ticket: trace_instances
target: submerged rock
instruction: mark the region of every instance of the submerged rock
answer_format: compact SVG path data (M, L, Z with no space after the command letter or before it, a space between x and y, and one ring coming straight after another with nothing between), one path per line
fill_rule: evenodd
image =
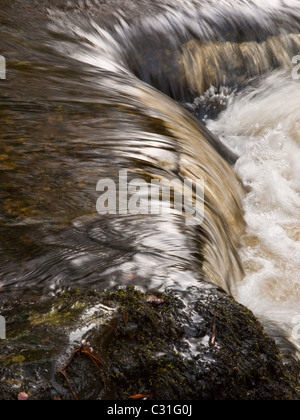
M160 293L152 291L147 295L131 287L108 293L75 291L71 290L43 300L15 302L1 310L7 321L7 340L0 341L0 399L17 399L20 393L25 392L29 399L78 399L82 400L103 399L127 399L135 395L150 395L153 400L165 400L192 399L196 400L219 399L297 399L299 395L294 381L288 376L288 372L273 341L265 333L261 325L248 310L211 285L203 288L191 288L181 299L172 292ZM154 295L159 300L160 305L153 305Z

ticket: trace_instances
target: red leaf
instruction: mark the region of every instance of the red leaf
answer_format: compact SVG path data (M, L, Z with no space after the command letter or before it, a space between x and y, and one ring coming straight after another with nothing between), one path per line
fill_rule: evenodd
M21 392L20 394L19 392L18 399L19 400L28 400L29 397L28 396L26 392Z
M138 395L135 395L128 398L131 399L136 400L143 399L147 399L151 397L150 395L136 394Z

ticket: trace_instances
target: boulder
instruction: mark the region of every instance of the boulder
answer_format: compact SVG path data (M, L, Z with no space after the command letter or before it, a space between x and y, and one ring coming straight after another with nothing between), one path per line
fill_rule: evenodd
M16 301L0 309L7 322L7 339L0 341L0 400L17 400L19 394L25 392L29 400L125 400L136 395L147 395L154 400L221 400L232 399L249 400L270 399L287 400L298 399L299 393L287 367L284 363L274 342L266 334L251 312L219 289L206 285L202 287L188 289L185 296L169 291L162 293L153 290L145 294L132 287L120 289L114 292L67 290L54 297Z

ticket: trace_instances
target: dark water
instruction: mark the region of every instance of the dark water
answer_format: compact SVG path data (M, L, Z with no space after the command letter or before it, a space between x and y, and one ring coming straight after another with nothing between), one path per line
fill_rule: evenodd
M242 203L245 192L228 161L233 164L235 158L197 119L216 118L226 107L229 95L255 83L258 77L287 64L285 53L290 58L299 51L299 8L292 7L298 2L282 2L273 10L269 3L215 2L79 1L1 1L0 22L0 52L7 60L7 80L0 80L1 129L0 134L0 290L3 300L17 295L54 293L65 287L109 288L130 284L146 289L171 287L183 289L203 281L216 284L233 293L244 275L239 253L240 239L245 228ZM96 210L96 185L102 177L117 180L121 169L128 169L130 178L170 180L202 179L206 182L205 205L205 220L186 225L187 214L152 215L100 216ZM211 85L216 86L212 93L207 92Z

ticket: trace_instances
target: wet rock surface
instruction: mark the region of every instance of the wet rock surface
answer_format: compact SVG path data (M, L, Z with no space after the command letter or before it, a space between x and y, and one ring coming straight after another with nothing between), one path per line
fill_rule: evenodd
M62 292L57 296L38 301L21 301L6 305L1 311L7 322L7 340L0 340L0 399L16 400L20 392L26 392L29 400L40 399L123 400L137 394L150 395L153 400L161 399L170 400L189 399L200 400L237 399L299 399L296 385L290 377L291 372L284 364L274 343L265 333L261 325L248 310L214 287L206 286L186 291L189 298L178 299L173 292L161 293L152 291L146 295L132 287L112 292L88 292L73 290Z

